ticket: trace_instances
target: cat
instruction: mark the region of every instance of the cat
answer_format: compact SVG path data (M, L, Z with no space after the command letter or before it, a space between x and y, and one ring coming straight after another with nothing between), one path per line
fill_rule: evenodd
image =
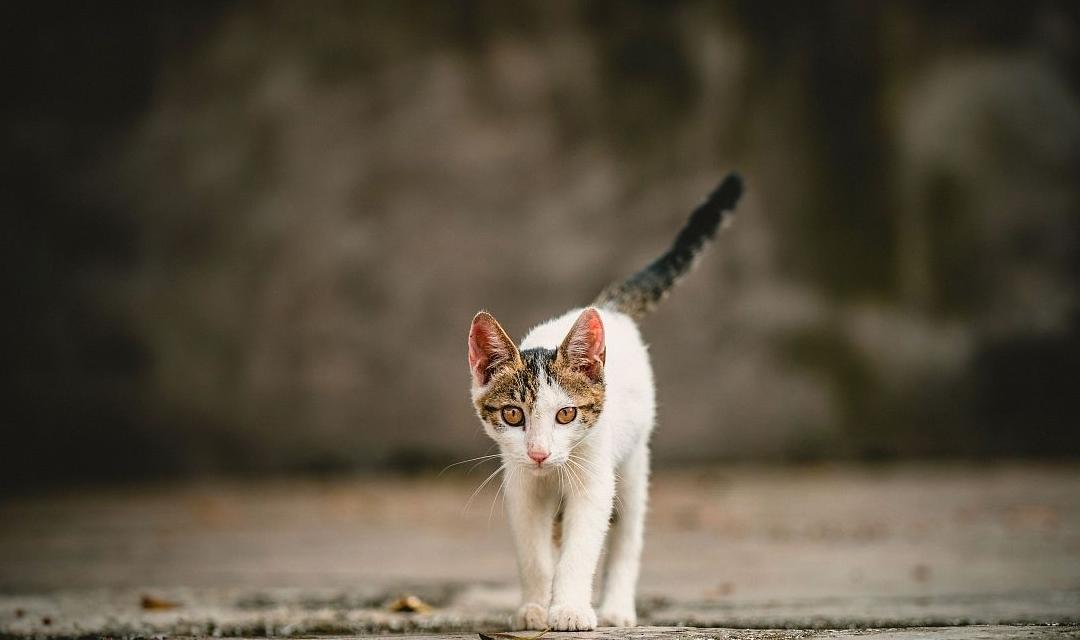
M668 251L638 273L603 290L590 307L572 310L531 330L518 347L491 314L481 310L473 319L468 338L468 361L473 381L470 395L486 432L499 445L507 514L516 548L523 600L511 622L514 629L591 630L598 626L636 626L635 594L643 540L649 470L649 439L655 416L655 392L649 354L636 325L688 271L742 195L742 179L731 173L692 214ZM593 580L609 526L610 533L599 616L592 606Z

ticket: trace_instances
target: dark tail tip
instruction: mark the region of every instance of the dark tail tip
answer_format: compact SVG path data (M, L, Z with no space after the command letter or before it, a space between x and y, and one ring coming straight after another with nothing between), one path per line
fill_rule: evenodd
M702 247L705 242L714 237L723 219L728 212L733 211L743 192L743 180L739 174L732 171L692 213L685 227L680 231L668 256L677 263L677 267L680 271L684 268L683 262L688 262Z
M732 210L742 195L744 190L744 184L741 175L736 172L731 172L725 178L709 197L707 201L710 207L715 207L721 210Z

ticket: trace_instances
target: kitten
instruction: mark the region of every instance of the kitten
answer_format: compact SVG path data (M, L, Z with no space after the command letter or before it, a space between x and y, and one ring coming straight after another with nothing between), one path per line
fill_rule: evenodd
M590 630L598 626L636 626L635 595L643 537L649 467L649 437L654 424L655 396L650 358L634 321L649 312L689 269L743 193L741 179L732 173L693 213L670 249L642 271L605 289L589 308L573 310L533 328L517 347L491 314L482 311L473 318L468 340L468 361L473 376L472 399L486 432L500 447L508 516L517 552L524 601L511 622L518 629ZM592 584L610 522L611 530L599 618L592 606Z

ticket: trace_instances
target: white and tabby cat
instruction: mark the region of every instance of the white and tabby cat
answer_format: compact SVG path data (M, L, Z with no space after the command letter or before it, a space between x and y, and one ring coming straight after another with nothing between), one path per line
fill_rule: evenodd
M592 606L592 584L610 522L611 531L598 621L603 626L635 626L635 594L643 537L649 467L649 436L654 425L655 397L650 359L634 320L648 312L691 267L695 259L716 232L726 212L732 211L742 192L741 179L733 173L693 213L669 250L642 271L604 290L590 308L572 310L531 330L517 347L491 314L480 311L473 320L468 341L468 359L473 378L472 398L485 429L500 447L508 515L517 551L524 600L512 623L518 629L590 630L599 624Z

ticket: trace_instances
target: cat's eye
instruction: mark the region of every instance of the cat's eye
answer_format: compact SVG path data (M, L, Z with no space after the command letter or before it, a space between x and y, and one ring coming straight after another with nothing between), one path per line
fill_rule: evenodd
M568 424L576 418L577 414L577 407L564 407L557 412L556 417L556 421L560 424Z
M521 426L524 422L524 413L519 407L509 405L502 408L501 413L502 418L505 423L510 426Z

